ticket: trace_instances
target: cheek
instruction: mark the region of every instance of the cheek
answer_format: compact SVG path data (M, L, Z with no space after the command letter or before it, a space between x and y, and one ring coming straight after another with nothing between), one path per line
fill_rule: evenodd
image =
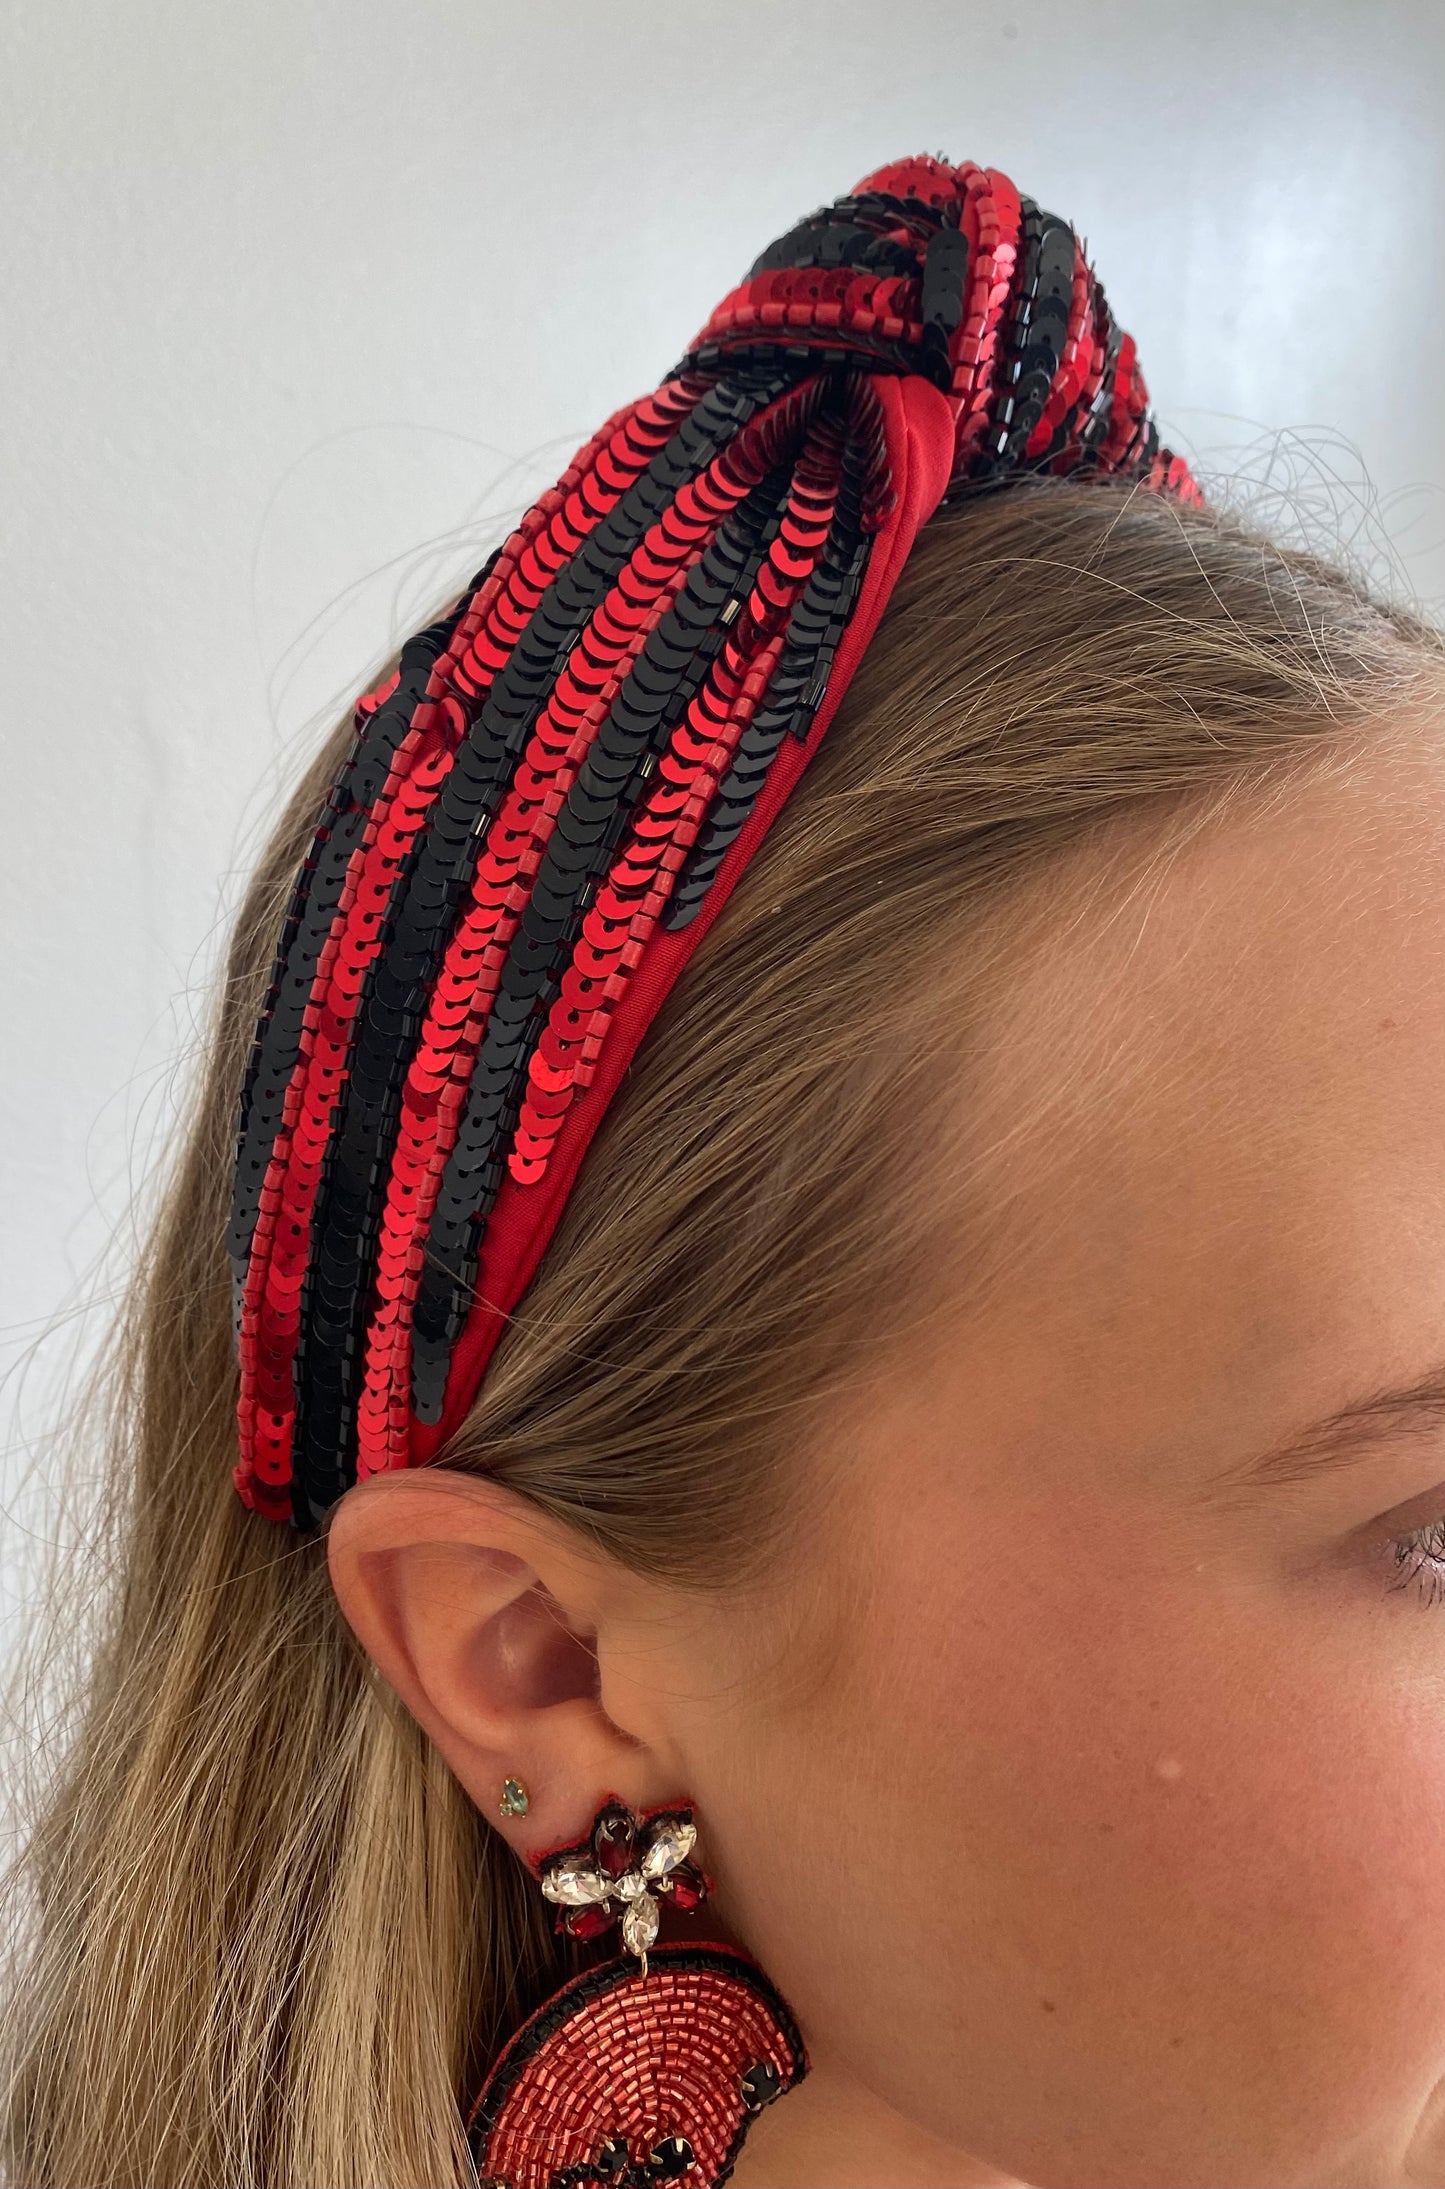
M1438 1633L1439 1679L1419 1677L1428 1614L1392 1599L1382 1616L1362 1581L1303 1589L1187 1560L1124 1561L1113 1528L1054 1517L1023 1561L1016 1513L989 1555L987 1523L971 1531L970 1555L926 1528L898 1547L908 1587L876 1591L833 1678L802 1711L784 1707L736 1733L722 1804L728 1881L753 1944L797 2007L816 2055L835 2057L945 2139L1035 2181L1288 2180L1308 2152L1317 2165L1409 2127L1445 2065L1445 1687L1445 1612Z

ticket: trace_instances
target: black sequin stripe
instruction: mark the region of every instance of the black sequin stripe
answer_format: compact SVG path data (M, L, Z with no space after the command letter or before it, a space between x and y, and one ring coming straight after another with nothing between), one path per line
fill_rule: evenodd
M980 481L1017 473L1023 467L1027 442L1039 421L1063 355L1071 311L1076 244L1072 228L1058 217L1042 211L1031 199L1021 197L1023 257L1021 277L1005 339L1005 348L988 431L971 475Z
M1077 404L1057 431L1039 468L1048 469L1060 451L1068 445L1068 434L1075 429L1080 451L1077 468L1086 472L1099 469L1101 451L1109 433L1123 331L1111 316L1102 288L1095 284L1095 307L1105 352L1100 384L1080 425ZM999 469L972 470L953 479L945 491L940 506L950 506L1005 483L1011 474Z
M556 942L551 971L538 993L532 1021L507 1032L494 1012L469 1090L474 1161L457 1144L452 1163L468 1163L467 1187L444 1208L449 1190L445 1181L429 1244L434 1257L442 1240L451 1244L460 1281L443 1290L430 1270L414 1320L414 1406L422 1419L435 1419L440 1411L452 1344L465 1316L480 1227L502 1181L504 1152L524 1093L526 1065L568 960L583 910L613 863L635 799L719 649L734 611L745 600L788 504L792 469L784 465L729 520L655 631L608 721L601 729L587 768L606 780L592 802L580 776L551 844L532 902L530 925L557 924L559 910L545 864L564 876L563 903L570 893L574 908ZM637 701L654 719L650 745L633 777L618 789L616 752L637 751ZM672 687L646 697L655 665ZM673 664L687 662L686 675L679 677Z
M402 648L397 688L361 725L347 759L329 795L305 862L298 872L276 954L270 990L257 1027L240 1102L232 1204L226 1241L239 1304L264 1181L281 1121L287 1088L299 1057L302 1025L320 956L336 915L348 865L438 658L496 559L495 555L473 581L455 612L410 637Z
M1096 339L1104 345L1104 364L1099 387L1086 407L1082 396L1061 416L1047 449L1037 461L1040 469L1057 469L1057 460L1073 445L1077 448L1076 468L1094 468L1097 452L1108 435L1122 331L1113 321L1101 286L1095 279L1092 292Z
M856 263L869 267L928 277L928 253L939 230L958 233L961 202L940 208L918 198L875 192L843 198L819 210L767 248L751 268L748 279L775 270ZM733 367L744 359L759 366L806 352L817 371L870 365L900 374L921 369L947 387L938 362L936 344L925 339L922 362L917 347L873 334L846 332L827 340L822 330L803 328L792 334L722 334L699 343L674 369L674 376L688 370L716 371ZM948 246L935 264L930 303L937 315L948 276L955 277L961 312L963 263L955 262L956 246ZM913 230L912 246L885 233L901 224Z
M327 1146L314 1211L293 1371L297 1408L292 1455L299 1497L307 1496L300 1477L314 1475L323 1504L341 1493L358 1389L359 1355L370 1303L371 1265L405 1076L432 978L454 927L457 909L475 863L478 839L504 794L507 781L568 653L645 532L758 409L789 386L790 375L744 373L712 387L548 588L488 693L391 891L386 942L364 976L337 1122Z
M919 360L922 370L947 394L952 388L954 372L949 348L963 316L969 249L966 234L958 227L956 214L953 222L941 225L931 236L924 259L920 305L923 332Z
M845 267L915 276L919 265L917 248L856 222L834 223L816 218L804 222L767 248L750 269L749 280L771 271L798 270L822 270Z
M901 224L926 232L947 217L943 210L916 198L903 198L882 192L844 198L820 208L766 248L749 269L748 279L781 269L851 265L909 273L918 271L917 251L886 233Z
M831 339L824 345L815 332L804 327L785 340L772 332L758 340L745 333L714 337L687 354L675 371L733 371L746 364L762 370L778 359L806 360L806 370L819 372L844 369L877 368L898 376L920 370L918 346L874 334L830 333Z
M437 659L475 594L495 566L502 550L496 549L453 614L410 638L402 649L397 690L365 722L333 790L293 894L294 925L288 921L267 1006L252 1053L238 1145L236 1181L228 1244L238 1289L242 1287L261 1191L299 1051L301 1029L321 954L335 918L348 865ZM677 455L675 435L658 456Z
M600 728L556 822L509 952L469 1084L466 1106L442 1180L427 1242L427 1261L413 1315L413 1406L420 1420L435 1420L440 1414L451 1350L467 1315L483 1226L503 1179L505 1150L525 1092L527 1066L566 968L583 908L612 864L638 794L700 685L723 639L731 604L745 599L762 556L789 503L790 463L770 475L726 521L653 631Z
M941 207L915 195L900 195L880 190L843 196L813 215L812 220L834 220L845 223L859 222L875 224L881 231L901 223L918 230L926 231L957 215L948 207Z
M882 191L873 191L844 197L834 201L833 210L839 214L856 218L875 218L884 223L904 220L917 227L930 228L957 215L951 206L940 207L929 200L913 194L900 195Z
M868 452L852 440L845 446L838 500L823 553L791 614L787 639L762 704L742 734L696 838L677 875L661 924L666 931L683 930L695 917L745 822L786 734L805 740L825 692L833 659L861 585L873 536L862 533L861 516Z
M934 208L917 201L891 200L890 220L895 226L906 205L914 230L926 215L926 244L920 257L921 234L907 244L852 219L840 219L838 207L826 208L771 245L754 264L749 279L770 271L825 269L848 266L920 277L923 338L918 348L876 335L848 333L843 339L851 362L867 357L898 371L920 370L948 393L954 376L948 346L962 318L969 251L966 237L958 225L962 205ZM787 345L773 337L756 344L749 335L720 335L691 353L688 362L707 369L723 357L758 356ZM834 362L834 349L817 349L815 330L801 329L791 340L806 345L819 364Z
M1038 468L1052 471L1058 469L1058 461L1071 446L1078 444L1082 423L1087 421L1082 393L1061 415L1055 425L1049 444L1037 460Z

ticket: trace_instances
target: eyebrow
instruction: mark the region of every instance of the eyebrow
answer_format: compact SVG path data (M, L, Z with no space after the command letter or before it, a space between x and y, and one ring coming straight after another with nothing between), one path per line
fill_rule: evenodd
M1378 1389L1350 1402L1215 1478L1210 1487L1213 1495L1252 1494L1315 1479L1369 1458L1382 1444L1422 1437L1445 1425L1445 1364L1443 1360L1411 1384Z

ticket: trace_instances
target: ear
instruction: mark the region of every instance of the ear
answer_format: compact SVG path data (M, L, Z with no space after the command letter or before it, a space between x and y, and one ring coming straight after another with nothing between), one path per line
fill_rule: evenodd
M340 1609L371 1660L425 1730L480 1810L523 1856L584 1836L608 1792L638 1808L682 1796L665 1729L656 1719L647 1673L650 1650L637 1648L640 1582L520 1496L490 1482L445 1469L417 1468L370 1476L347 1492L329 1516L326 1537L331 1578ZM503 1779L519 1778L530 1799L524 1817L502 1815ZM625 1669L608 1680L607 1704L632 1723L618 1722L604 1703L600 1655L614 1656Z

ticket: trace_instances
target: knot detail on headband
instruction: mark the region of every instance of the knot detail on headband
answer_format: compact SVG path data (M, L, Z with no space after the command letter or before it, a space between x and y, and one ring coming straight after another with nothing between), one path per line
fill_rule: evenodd
M746 280L720 303L687 355L688 365L713 369L745 355L759 362L805 351L817 362L923 375L948 395L955 411L954 480L984 482L1023 469L1145 471L1151 484L1197 500L1184 460L1159 453L1133 339L1118 327L1070 224L1040 208L997 171L922 158L889 164L863 180L853 194L819 210L761 253Z
M407 642L396 673L357 704L353 741L297 875L242 1091L228 1248L234 1273L239 1377L237 1491L254 1510L311 1527L357 1477L433 1458L473 1400L492 1349L550 1237L589 1140L644 1030L818 745L920 527L944 493L1033 470L1122 472L1189 500L1199 496L1183 462L1159 449L1131 340L1117 329L1072 231L991 171L918 159L884 169L766 251L660 388L610 418L481 570L451 612Z

